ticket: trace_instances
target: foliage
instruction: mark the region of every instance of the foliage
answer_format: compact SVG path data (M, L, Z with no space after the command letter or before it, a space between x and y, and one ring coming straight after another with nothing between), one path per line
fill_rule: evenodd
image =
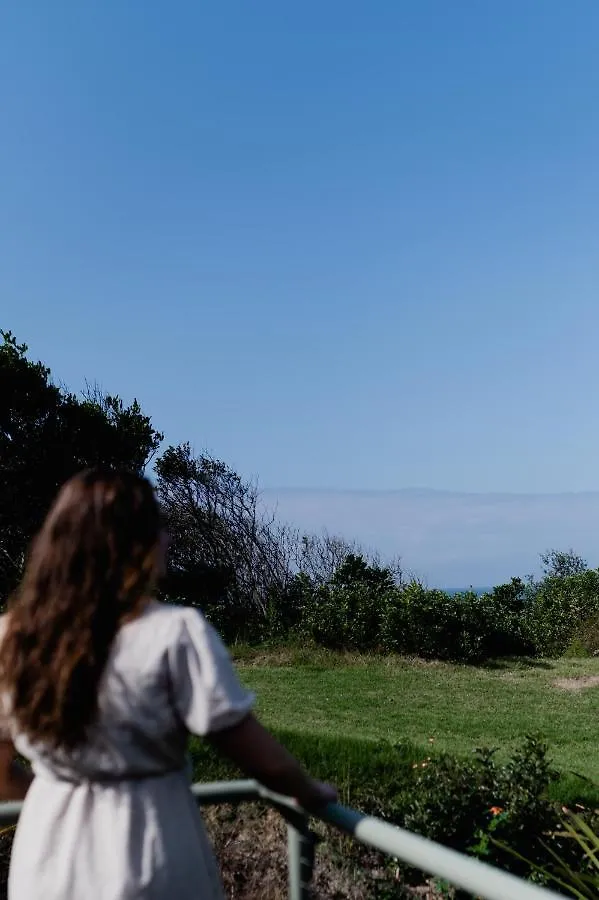
M531 864L549 864L552 852L561 852L573 859L571 849L556 831L557 812L548 795L549 785L558 778L547 757L547 748L539 738L529 736L506 764L497 764L493 751L477 750L472 759L460 759L444 756L423 762L415 787L414 796L405 819L405 825L410 829L521 875L530 874ZM531 862L516 859L507 847L516 847L519 854Z
M580 655L586 657L595 656L599 656L599 614L594 614L579 627L567 652L568 655ZM578 649L578 653L573 652Z
M588 563L572 549L565 551L559 551L555 549L551 549L541 554L540 559L544 578L564 578L576 575L580 575L588 569Z
M550 845L546 838L538 840L547 858L547 862L537 861L533 862L525 856L518 847L511 847L496 838L492 838L493 844L524 865L544 881L566 891L566 896L573 897L577 900L595 900L599 895L599 820L595 811L591 816L573 812L563 807L556 830L550 834L549 838L564 840L570 844L567 856L560 853L559 849Z
M289 551L286 546L286 532L261 510L256 486L244 481L224 463L205 455L195 456L188 443L176 447L170 446L156 463L157 492L172 539L168 576L165 589L171 599L202 605L206 613L228 639L265 637L270 616L277 619L277 607L286 593L290 580Z
M518 608L517 581L497 589L492 594L478 595L473 592L451 595L439 590L430 590L415 582L403 588L400 599L403 609L389 608L385 626L390 649L423 657L475 663L494 657L528 653L528 642L521 626Z
M321 585L330 582L348 559L360 559L374 571L381 570L391 574L393 583L400 585L403 581L403 571L400 557L382 563L379 553L368 552L355 541L349 541L339 536L329 534L326 530L319 534L304 534L297 539L294 560L296 569L305 575L312 584Z
M350 553L335 571L328 582L314 585L305 576L301 576L303 591L300 607L300 625L302 632L317 643L330 648L367 650L383 646L381 626L381 615L386 606L397 593L394 574L390 569L366 561L363 556Z
M27 345L17 343L12 333L0 331L0 455L0 602L16 584L27 547L60 485L75 472L92 465L102 465L143 471L162 439L136 401L127 407L118 396L103 395L97 388L82 396L77 396L53 384L49 368L27 358Z
M375 649L425 658L473 663L510 656L560 656L568 651L580 655L591 655L599 651L599 571L588 569L573 575L550 575L537 584L525 584L519 577L482 595L471 591L455 594L428 588L418 582L399 582L391 568L369 563L361 556L350 553L327 580L314 581L302 573L295 579L294 612L289 621L310 638L323 646L338 649L369 651Z
M326 647L349 650L380 650L432 659L477 662L494 657L531 653L532 646L525 630L522 615L522 582L516 579L511 584L496 588L492 594L480 596L473 592L454 595L413 582L397 585L390 569L366 563L362 557L350 555L327 583L315 585L302 576L299 608L300 628L308 637Z
M599 572L595 570L588 570L579 574L562 577L552 576L545 579L537 588L526 611L527 627L533 638L537 655L557 656L563 654L576 636L583 636L586 626L590 630L592 622L599 616Z
M517 578L482 595L469 591L451 595L439 589L430 589L417 582L397 583L390 568L369 564L361 557L350 554L328 581L315 583L301 574L296 581L294 616L300 630L316 642L329 648L366 651L375 649L425 658L473 663L510 656L556 656L565 653L575 640L582 653L589 655L599 650L599 571L587 570L577 575L545 578L539 585L529 586Z

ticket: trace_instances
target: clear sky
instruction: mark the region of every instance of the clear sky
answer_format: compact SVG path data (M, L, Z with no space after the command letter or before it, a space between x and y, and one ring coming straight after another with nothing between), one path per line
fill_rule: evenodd
M171 443L189 439L272 488L392 489L419 486L456 491L556 492L598 489L599 171L599 3L595 0L329 0L204 0L105 0L93 4L72 0L18 0L0 12L0 327L11 329L73 389L91 380L129 400L137 396Z

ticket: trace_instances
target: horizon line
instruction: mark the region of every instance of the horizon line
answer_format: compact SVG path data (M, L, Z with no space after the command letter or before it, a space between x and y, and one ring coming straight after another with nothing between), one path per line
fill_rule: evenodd
M599 489L551 491L483 491L417 487L391 488L350 488L328 487L262 487L258 485L259 493L280 493L345 494L368 495L417 494L427 494L474 497L505 498L532 498L595 497L599 496Z

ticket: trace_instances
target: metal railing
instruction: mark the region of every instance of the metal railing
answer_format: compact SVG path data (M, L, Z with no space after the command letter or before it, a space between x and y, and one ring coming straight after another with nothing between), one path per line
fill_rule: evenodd
M414 868L435 876L484 900L564 900L555 893L522 880L510 874L378 819L361 814L338 804L330 804L315 817L357 840ZM234 804L251 801L261 801L276 809L287 822L288 844L289 900L309 900L314 865L316 837L310 828L308 815L289 799L275 794L262 787L258 782L249 780L193 785L192 790L199 806ZM0 828L16 824L21 810L21 803L0 803Z

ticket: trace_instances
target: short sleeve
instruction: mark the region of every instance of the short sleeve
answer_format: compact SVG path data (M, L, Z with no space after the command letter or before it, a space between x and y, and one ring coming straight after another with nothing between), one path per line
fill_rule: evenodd
M198 610L188 609L183 611L179 628L169 650L169 667L175 708L189 732L201 736L231 728L245 718L254 706L255 697L240 684L228 652L216 631Z

